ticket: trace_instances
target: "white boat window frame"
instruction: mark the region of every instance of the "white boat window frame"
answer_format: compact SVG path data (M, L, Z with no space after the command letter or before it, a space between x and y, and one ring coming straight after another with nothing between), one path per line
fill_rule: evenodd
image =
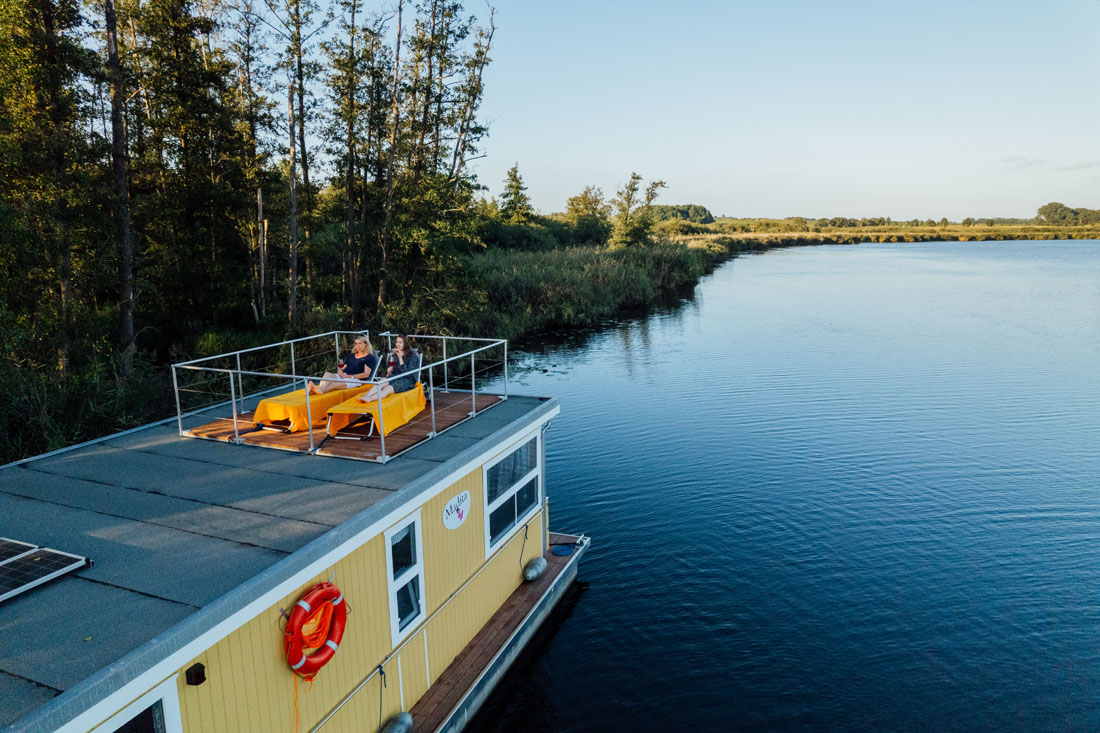
M164 733L183 733L183 729L177 682L178 675L172 675L152 689L95 728L95 733L113 733L156 704L160 702Z
M425 591L423 543L423 524L421 520L421 509L417 510L384 532L388 594L390 610L391 641L394 648L416 630L427 614L427 602ZM413 530L416 559L415 563L397 578L393 577L394 573L392 551L392 538L410 525L415 525ZM420 606L419 613L401 630L398 610L397 592L411 581L417 575Z
M542 509L544 487L542 436L540 431L535 431L525 436L483 466L482 476L483 480L483 493L485 556L487 560L502 547L534 516ZM488 479L490 469L516 452L525 448L532 440L536 441L534 467L516 481L505 491L492 502L488 502L489 492ZM490 518L493 511L510 499L532 480L536 478L536 499L532 508L522 516L517 517L516 524L512 527L494 543L491 535Z

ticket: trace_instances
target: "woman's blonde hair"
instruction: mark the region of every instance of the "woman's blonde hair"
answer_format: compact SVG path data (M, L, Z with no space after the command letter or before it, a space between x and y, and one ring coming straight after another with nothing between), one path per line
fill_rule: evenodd
M373 348L371 343L367 337L363 335L357 335L353 340L353 345L357 342L362 341L365 345L368 353L373 353Z

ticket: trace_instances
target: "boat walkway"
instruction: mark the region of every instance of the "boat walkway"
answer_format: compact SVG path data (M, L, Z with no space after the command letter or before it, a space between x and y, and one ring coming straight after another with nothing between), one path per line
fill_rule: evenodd
M458 730L476 710L483 698L469 706L470 699L489 692L480 683L486 675L503 673L528 640L521 636L533 633L538 624L527 624L534 615L546 615L566 588L558 584L559 579L569 582L576 573L577 564L586 546L586 540L578 536L549 533L551 549L544 555L548 567L538 579L519 586L454 660L410 711L414 722L414 731L428 733L444 730ZM581 543L573 554L565 556L556 555L551 551L557 545L571 545Z

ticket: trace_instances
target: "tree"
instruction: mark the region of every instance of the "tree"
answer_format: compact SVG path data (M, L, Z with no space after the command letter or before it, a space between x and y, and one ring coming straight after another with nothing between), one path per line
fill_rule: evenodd
M87 134L91 120L86 89L99 70L98 60L79 43L84 24L74 0L28 0L0 5L0 52L8 61L0 75L0 103L5 111L0 122L0 188L5 192L0 207L0 249L4 254L0 299L7 307L30 317L26 324L34 355L51 366L63 377L67 376L74 333L75 277L94 266L97 254L93 229L98 201L92 197L93 165L101 138Z
M397 149L397 136L400 120L399 94L400 68L400 48L401 50L403 1L398 0L397 17L397 36L395 44L392 78L391 99L392 105L390 125L389 151L387 163L386 188L386 198L384 210L384 222L381 243L380 271L377 304L377 313L383 313L386 305L386 284L388 257L392 245L393 219Z
M261 90L270 77L270 67L263 58L267 50L260 15L257 11L258 0L230 0L236 23L226 47L235 68L236 113L244 122L244 139L247 156L242 163L251 190L255 191L256 210L254 216L246 214L241 218L240 227L248 236L249 252L249 283L253 318L258 324L266 315L267 264L268 257L262 186L267 155L260 142L261 134L272 127L272 106Z
M248 307L247 283L244 274L247 253L238 222L252 207L243 163L249 155L229 82L234 77L232 66L223 51L210 45L217 22L198 13L192 0L148 0L132 9L138 43L125 54L142 66L141 84L148 94L151 108L145 131L154 141L155 156L133 160L131 191L135 229L142 233L138 277L145 299L142 311L159 329L160 348L206 321L216 323L227 315L237 316Z
M118 345L122 355L121 372L124 381L128 381L132 375L134 348L133 290L133 240L131 228L128 181L128 149L123 122L124 91L122 87L122 70L118 49L117 19L113 0L104 0L105 27L107 46L107 73L110 88L111 152L115 202L114 211L118 253L119 291L119 336Z
M524 184L518 170L518 162L506 174L504 191L501 195L500 210L502 216L506 222L514 224L521 224L530 219L534 212Z
M610 244L616 247L634 246L647 243L652 225L651 208L658 195L660 189L666 187L666 182L659 180L651 181L646 187L643 195L639 196L642 177L634 171L623 188L617 191L616 197L612 199L612 207L615 212Z
M291 79L291 89L297 105L296 117L293 110L288 110L288 118L296 118L297 153L302 171L303 195L303 223L305 247L307 296L312 296L312 254L310 246L314 200L310 179L310 166L312 159L307 150L307 111L312 111L314 103L306 98L319 71L319 65L311 56L311 41L327 28L327 19L314 25L314 16L319 10L314 0L265 0L278 25L269 25L285 40L284 59L285 68Z
M465 69L465 77L457 91L457 101L460 111L458 116L456 133L449 178L456 187L461 184L464 165L471 153L476 152L476 143L487 132L487 128L476 123L476 115L482 101L484 89L483 80L483 73L490 60L489 54L493 37L495 33L495 9L490 5L490 11L488 28L478 28L472 52L463 56L463 65Z
M575 242L597 245L606 244L611 232L610 214L612 209L605 199L602 190L594 186L587 186L581 193L568 199L566 203L566 221L573 227Z
M1054 225L1072 225L1077 224L1079 212L1059 202L1052 202L1038 208L1037 214L1040 220L1044 223Z

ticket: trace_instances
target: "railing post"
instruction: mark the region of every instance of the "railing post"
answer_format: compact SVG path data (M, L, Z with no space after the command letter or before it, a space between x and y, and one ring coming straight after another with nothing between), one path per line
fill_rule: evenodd
M313 430L313 425L311 413L311 408L308 389L308 381L303 377L303 390L305 395L305 399L307 414L307 420L310 443L310 450L311 454L315 450L315 446Z
M235 390L235 385L234 374L230 371L229 376L231 395L231 399L233 418L234 433L235 437L234 442L239 444L241 442L239 434L238 423L237 398Z
M447 345L448 337L444 336L443 339L443 357L444 379L444 383L443 392L449 392L448 385L448 374L447 351Z
M176 366L172 365L172 373L173 385L177 410L177 419L179 435L183 437L182 418L182 412L180 402L178 383Z
M508 400L508 343L505 339L504 344L504 400Z
M472 408L469 414L471 416L476 415L476 395L475 372L475 353L471 352L470 356L471 364L471 401Z
M290 345L291 371L292 376L297 376L296 373L295 348L292 340L289 345Z
M238 389L238 397L240 401L240 411L244 413L244 408L243 399L244 395L243 390L243 377L241 373L242 370L240 353L238 352L236 356Z
M431 406L432 426L431 437L435 437L437 433L436 428L436 415L434 405L434 365L429 365L429 401Z
M340 358L340 353L339 332L334 332L335 354L336 363L339 364Z
M384 464L388 459L386 454L385 441L384 420L382 406L381 383L377 389L378 401L378 423L381 446L381 460ZM389 384L388 380L385 384Z

